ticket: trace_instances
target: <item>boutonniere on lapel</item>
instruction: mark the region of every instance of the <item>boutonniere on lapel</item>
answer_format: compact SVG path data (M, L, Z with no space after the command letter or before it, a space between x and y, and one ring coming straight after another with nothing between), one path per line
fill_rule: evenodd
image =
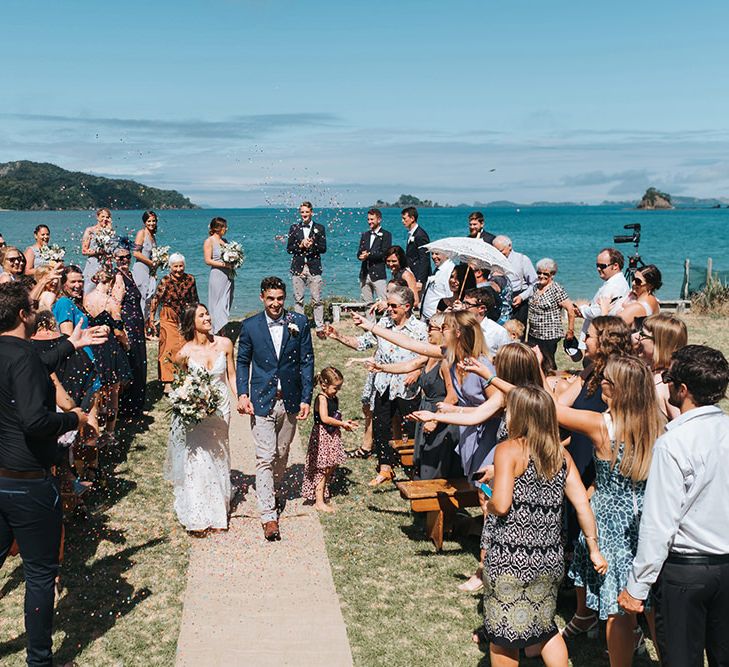
M298 325L293 321L293 317L291 313L286 313L286 322L289 333L292 337L296 337L300 332Z

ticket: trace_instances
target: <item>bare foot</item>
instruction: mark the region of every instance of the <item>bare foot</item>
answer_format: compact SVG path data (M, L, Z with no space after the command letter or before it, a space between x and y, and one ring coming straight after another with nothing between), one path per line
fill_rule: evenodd
M330 513L334 513L335 509L329 505L325 503L318 503L318 502L314 504L315 509L322 512Z

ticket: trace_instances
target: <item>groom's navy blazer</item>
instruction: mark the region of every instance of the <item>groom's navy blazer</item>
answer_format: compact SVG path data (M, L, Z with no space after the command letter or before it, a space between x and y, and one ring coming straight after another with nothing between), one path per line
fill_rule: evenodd
M313 390L314 356L311 335L307 318L301 314L283 311L283 334L280 357L277 356L264 311L244 320L240 329L236 376L238 395L247 394L252 402L256 416L265 416L269 414L275 401L278 383L280 379L282 397L287 413L299 413L301 403L311 404Z

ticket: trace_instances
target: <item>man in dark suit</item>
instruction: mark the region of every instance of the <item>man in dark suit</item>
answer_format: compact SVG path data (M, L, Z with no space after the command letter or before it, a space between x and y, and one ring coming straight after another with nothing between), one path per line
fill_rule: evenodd
M418 284L418 291L421 293L431 273L430 257L428 251L423 246L430 242L429 236L425 230L418 225L418 210L414 207L407 207L402 210L401 214L403 224L408 231L408 238L406 248L406 256L409 267L415 276Z
M469 232L468 236L472 238L479 238L492 245L495 235L485 230L484 227L485 221L483 213L479 211L474 211L469 215L468 222Z
M361 236L358 251L358 259L362 262L359 276L361 289L361 299L369 304L379 299L385 299L386 293L386 269L384 253L392 246L392 238L391 233L381 228L382 214L378 208L371 208L367 214L367 221L370 231L364 232Z
M313 390L314 358L311 335L307 318L303 315L284 310L286 291L285 284L280 278L273 276L264 279L261 284L261 298L265 311L243 320L240 331L236 375L239 413L251 415L251 425L256 451L256 490L265 539L269 541L280 540L278 519L285 502L282 484L286 469L290 445L296 431L296 420L306 420L309 414Z
M317 331L322 331L324 323L322 295L322 272L321 255L326 252L326 232L323 225L312 222L312 204L306 200L299 208L300 222L291 226L288 234L287 252L292 255L290 271L292 275L295 303L294 309L297 313L304 314L305 288L309 288L314 308L314 319Z

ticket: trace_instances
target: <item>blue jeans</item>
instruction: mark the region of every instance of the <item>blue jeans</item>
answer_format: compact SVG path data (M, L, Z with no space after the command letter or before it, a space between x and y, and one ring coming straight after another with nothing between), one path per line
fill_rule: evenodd
M44 479L20 480L0 477L0 568L4 563L14 538L17 542L22 560L26 585L24 612L27 641L27 664L31 666L52 666L52 625L54 610L55 579L59 569L59 553L62 524L62 507L58 488L54 479L49 476Z

